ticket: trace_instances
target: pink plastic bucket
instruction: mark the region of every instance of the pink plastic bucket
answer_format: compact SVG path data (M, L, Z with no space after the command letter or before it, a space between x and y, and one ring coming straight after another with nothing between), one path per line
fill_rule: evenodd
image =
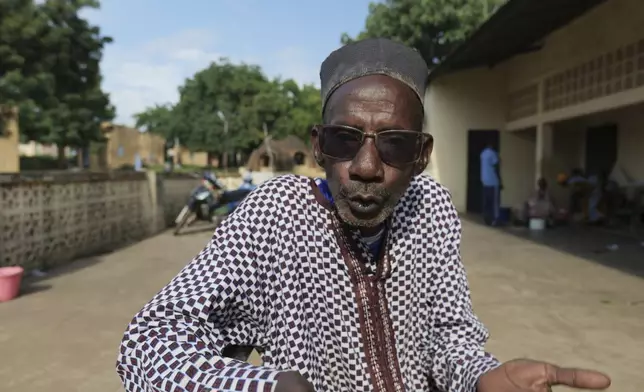
M17 266L12 267L0 267L0 302L10 301L15 298L18 294L20 287L22 277L24 272L24 268Z

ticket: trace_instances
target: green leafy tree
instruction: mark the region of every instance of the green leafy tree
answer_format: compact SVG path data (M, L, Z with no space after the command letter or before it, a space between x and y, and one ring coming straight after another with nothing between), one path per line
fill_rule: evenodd
M289 133L297 136L307 142L309 141L310 133L312 126L320 123L322 119L321 112L322 101L321 100L320 90L316 87L312 85L305 85L298 89L295 95L295 100L289 113L288 120L291 128Z
M449 54L489 17L505 0L387 0L383 2L374 2L370 3L364 30L355 38L350 37L346 33L341 36L341 43L346 44L355 40L374 37L381 37L393 39L418 49L430 66L437 64Z
M180 99L173 111L176 133L182 143L191 148L219 154L227 150L240 149L255 141L254 131L257 127L257 115L251 108L256 96L265 90L268 81L257 66L243 64L239 65L232 64L226 59L222 59L218 62L212 63L209 67L197 73L180 88Z
M113 118L114 110L110 103L108 95L101 90L100 62L104 45L111 42L111 38L102 36L98 27L92 25L78 15L84 7L99 8L98 0L48 0L38 5L31 0L9 0L0 2L0 104L20 107L21 134L24 139L59 145L59 162L64 163L64 147L87 148L91 141L102 139L100 124Z
M163 105L156 105L147 109L140 113L134 115L136 123L135 127L160 135L169 140L175 137L173 133L174 129L173 118L173 107L168 104Z
M49 48L59 54L52 70L55 82L54 98L48 108L52 126L42 139L58 145L60 160L64 161L63 148L67 146L87 148L90 142L102 139L100 123L110 120L114 117L114 109L111 105L107 94L102 91L101 86L102 77L100 70L100 63L104 46L113 40L109 37L102 36L98 27L92 25L78 14L83 8L100 8L98 0L47 0L41 6L49 21L54 37L49 44Z
M181 145L197 150L224 156L236 152L248 153L262 142L264 138L263 126L266 126L272 137L279 138L289 135L295 135L307 141L311 126L319 121L320 113L320 91L313 86L307 85L300 87L294 80L268 79L258 66L245 64L233 64L223 58L198 72L179 88L180 100L173 106L154 106L135 116L138 127L144 127L154 132L159 132L167 138L178 138Z
M55 78L50 69L55 65L55 56L52 50L47 51L47 45L55 39L55 35L49 25L47 15L31 0L12 0L10 1L0 1L0 105L19 107L21 116L21 126L23 130L23 138L35 138L45 131L49 121L44 114L47 106L52 104L55 87Z

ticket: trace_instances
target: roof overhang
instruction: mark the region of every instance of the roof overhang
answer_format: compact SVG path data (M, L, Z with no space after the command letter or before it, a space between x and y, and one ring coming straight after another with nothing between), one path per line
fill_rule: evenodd
M430 73L429 78L430 82L440 76L451 72L470 68L483 67L491 67L519 54L538 50L542 47L541 41L552 32L569 23L594 7L609 0L509 0L487 21L462 44L436 67Z

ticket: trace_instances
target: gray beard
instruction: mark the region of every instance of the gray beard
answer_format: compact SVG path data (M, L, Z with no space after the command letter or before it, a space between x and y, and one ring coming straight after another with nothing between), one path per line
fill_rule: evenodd
M350 208L346 202L343 200L336 203L337 210L341 220L350 226L358 228L374 228L381 225L392 215L396 205L390 205L389 200L387 203L376 217L368 220L357 219L352 214Z
M341 220L348 225L359 228L373 228L382 225L394 212L397 202L402 196L404 192L397 194L393 194L387 190L376 184L364 184L355 182L351 183L346 187L342 187L330 181L329 185ZM377 196L385 201L385 203L378 215L371 219L365 220L354 217L348 204L348 198L357 193L363 193Z

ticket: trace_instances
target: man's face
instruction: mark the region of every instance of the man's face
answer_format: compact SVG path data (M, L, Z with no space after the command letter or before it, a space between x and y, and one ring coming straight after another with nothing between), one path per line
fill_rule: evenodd
M338 160L322 154L318 130L312 130L312 142L315 153L325 170L330 189L341 219L352 226L366 229L378 227L390 216L399 200L405 192L413 176L420 173L425 169L431 152L432 144L430 139L419 147L420 159L416 162L393 166L384 162L377 149L375 139L368 136L352 160ZM386 76L374 75L360 78L347 83L336 90L330 98L325 111L325 124L347 126L359 129L368 134L376 134L390 130L406 130L422 132L423 110L421 103L411 89L401 82Z

